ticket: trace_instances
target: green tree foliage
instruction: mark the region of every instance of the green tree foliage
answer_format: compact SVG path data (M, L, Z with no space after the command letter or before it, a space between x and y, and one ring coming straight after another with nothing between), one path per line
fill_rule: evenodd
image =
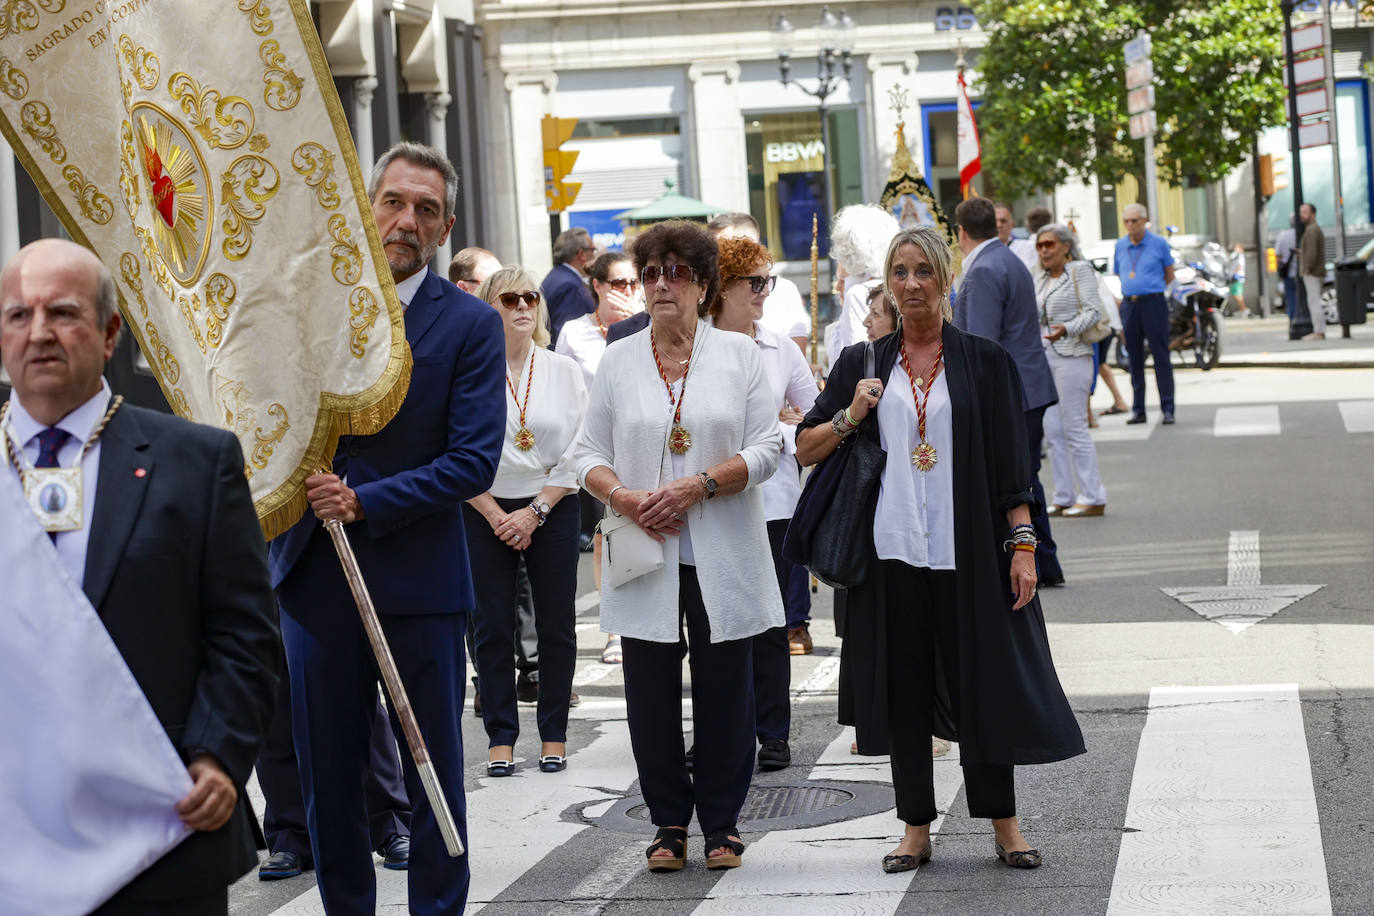
M978 117L984 168L1002 196L1017 196L1056 186L1072 178L1116 181L1122 174L1143 174L1143 142L1130 139L1123 45L1142 27L1152 34L1157 119L1156 151L1161 179L1175 183L1217 181L1249 156L1257 132L1283 122L1282 17L1274 0L975 0L974 8L989 41L977 59L977 89L984 99Z

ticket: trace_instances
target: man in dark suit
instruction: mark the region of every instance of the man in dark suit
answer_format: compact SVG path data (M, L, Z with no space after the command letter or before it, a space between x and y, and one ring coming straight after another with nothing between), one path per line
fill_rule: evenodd
M606 338L608 345L620 339L630 336L648 327L652 318L647 309L630 317L614 323L608 327Z
M1021 376L1025 417L1032 467L1035 473L1033 491L1040 509L1031 516L1039 543L1036 552L1040 586L1063 585L1064 577L1046 513L1044 493L1039 478L1044 411L1058 400L1049 364L1044 352L1032 277L1024 263L998 238L995 204L983 198L972 198L957 205L955 212L960 247L963 253L963 271L953 308L955 327L998 342L1012 357Z
M82 588L186 765L194 786L177 810L193 834L135 878L97 911L101 916L225 914L228 885L256 865L257 826L244 789L269 718L277 677L278 631L264 544L246 481L240 444L230 433L117 402L101 376L121 328L113 281L94 254L69 241L48 238L28 245L0 272L0 354L14 384L5 422L27 468L80 467L83 493L81 527L52 533L59 560Z
M595 248L586 228L576 227L561 233L554 242L553 253L554 266L541 283L541 288L548 310L550 325L550 348L557 342L563 323L589 313L597 307L585 280L585 268L595 259Z
M465 682L464 632L475 602L460 512L462 502L491 488L505 432L503 323L493 308L430 272L427 266L453 225L458 179L445 155L429 147L401 142L382 156L373 171L368 191L399 297L406 306L406 333L414 364L409 390L397 416L378 434L341 440L332 473L312 475L305 483L312 512L270 546L271 579L278 592L293 704L293 727L320 894L330 915L375 913L376 888L362 780L378 687L378 670L337 557L320 519L343 520L459 832L466 845L461 719ZM408 877L410 913L453 914L463 911L469 887L468 857L450 858L410 753L402 753L402 764L413 813ZM392 730L403 740L393 713Z

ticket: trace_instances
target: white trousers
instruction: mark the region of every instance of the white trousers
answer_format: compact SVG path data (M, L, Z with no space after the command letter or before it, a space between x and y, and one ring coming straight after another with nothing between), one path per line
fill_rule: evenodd
M1106 505L1107 497L1099 472L1095 447L1088 425L1087 415L1093 375L1092 356L1062 357L1047 343L1045 349L1058 394L1058 403L1049 407L1044 414L1044 432L1052 467L1054 486L1053 504L1062 506L1079 505Z
M1318 276L1303 275L1302 279L1305 286L1310 316L1314 333L1325 334L1326 320L1321 298L1323 283L1323 278Z

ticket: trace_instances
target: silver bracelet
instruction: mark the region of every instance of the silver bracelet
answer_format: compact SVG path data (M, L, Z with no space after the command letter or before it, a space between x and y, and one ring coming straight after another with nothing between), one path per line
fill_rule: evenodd
M846 413L846 409L841 409L831 421L832 430L836 436L843 440L856 431L858 427L849 425Z
M617 485L611 489L606 499L606 504L614 516L621 517L621 513L616 511L613 506L613 497L616 491L627 488L623 485Z

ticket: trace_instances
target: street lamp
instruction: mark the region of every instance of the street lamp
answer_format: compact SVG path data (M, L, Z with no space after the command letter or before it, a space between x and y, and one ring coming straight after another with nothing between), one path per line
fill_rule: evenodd
M831 147L827 108L827 99L839 86L842 80L847 83L850 79L856 28L854 21L844 9L837 15L824 5L817 23L817 32L820 44L817 54L817 87L810 89L790 77L790 60L794 48L795 28L783 13L778 14L772 26L772 41L774 50L778 57L781 81L784 86L793 83L817 100L822 132L824 193L827 225L833 201Z

